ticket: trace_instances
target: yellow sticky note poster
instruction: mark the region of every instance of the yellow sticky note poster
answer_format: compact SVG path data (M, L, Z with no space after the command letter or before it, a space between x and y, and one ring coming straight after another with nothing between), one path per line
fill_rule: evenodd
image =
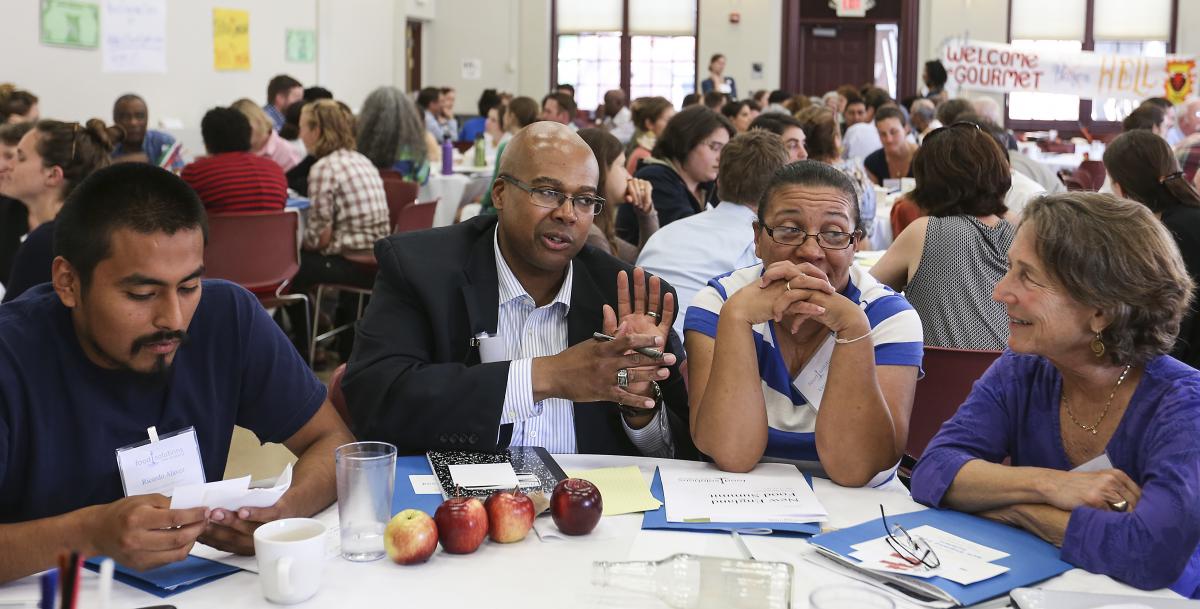
M662 504L651 494L649 486L637 466L626 466L571 471L567 472L569 476L588 480L597 486L603 499L603 517L658 509Z
M213 35L214 69L224 71L235 70L248 71L250 67L249 12L244 10L213 8Z

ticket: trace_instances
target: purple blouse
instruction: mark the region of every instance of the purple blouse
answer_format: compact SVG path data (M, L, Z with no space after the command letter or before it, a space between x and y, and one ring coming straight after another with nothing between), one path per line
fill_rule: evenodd
M1141 589L1169 588L1187 597L1200 599L1200 372L1164 354L1149 361L1123 417L1105 449L1114 467L1126 472L1143 492L1133 512L1121 513L1079 506L1071 513L1062 548L1062 559L1087 571L1104 574ZM919 461L912 475L912 498L936 508L963 465L976 458L1000 464L1007 456L1013 465L1071 470L1061 439L1059 413L1061 375L1049 361L1039 356L1015 354L1007 350L984 374L953 418L944 424Z

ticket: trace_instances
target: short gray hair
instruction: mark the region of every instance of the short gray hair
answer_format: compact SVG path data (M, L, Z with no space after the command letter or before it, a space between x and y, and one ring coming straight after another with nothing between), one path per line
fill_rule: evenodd
M1029 224L1034 232L1036 253L1052 279L1076 302L1105 311L1112 321L1100 334L1110 361L1115 364L1140 364L1172 350L1180 328L1180 322L1191 301L1194 284L1186 269L1175 241L1163 224L1144 205L1110 195L1079 191L1036 197L1023 211L1021 225Z
M382 86L371 92L364 103L358 119L357 149L377 167L383 169L390 169L399 158L406 155L418 165L427 159L427 151L424 136L425 130L423 120L412 101L396 87Z

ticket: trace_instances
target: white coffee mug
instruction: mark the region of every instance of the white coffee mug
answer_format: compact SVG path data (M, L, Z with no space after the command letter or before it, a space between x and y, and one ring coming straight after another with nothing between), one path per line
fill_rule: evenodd
M293 604L309 599L318 591L326 557L326 526L318 520L307 518L289 518L262 524L254 533L254 543L263 594L269 601L282 604Z

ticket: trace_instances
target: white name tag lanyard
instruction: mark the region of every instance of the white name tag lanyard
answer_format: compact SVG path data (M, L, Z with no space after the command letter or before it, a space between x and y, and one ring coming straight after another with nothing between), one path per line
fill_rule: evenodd
M122 480L125 496L132 496L157 493L170 496L175 487L193 484L204 484L206 481L195 429L191 426L160 436L154 426L147 429L148 439L116 449L116 457Z

